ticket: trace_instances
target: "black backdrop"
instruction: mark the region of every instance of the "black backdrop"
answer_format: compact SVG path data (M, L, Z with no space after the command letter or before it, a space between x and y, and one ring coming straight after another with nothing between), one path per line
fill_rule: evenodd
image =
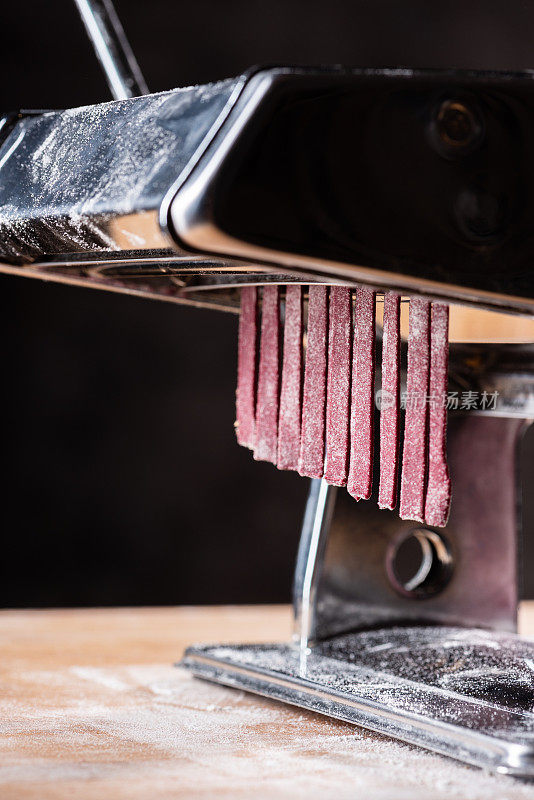
M1 404L3 479L0 485L3 550L1 561L0 606L287 601L307 481L254 461L234 443L233 428L236 317L16 278L0 277L0 336L3 343ZM418 66L514 69L534 67L534 4L527 2L405 0L274 0L198 0L189 3L166 0L117 0L117 8L152 92L233 75L254 63L343 63L358 66ZM3 2L0 14L2 29L0 108L59 108L107 100L109 93L72 2L66 0ZM527 523L534 517L528 504Z

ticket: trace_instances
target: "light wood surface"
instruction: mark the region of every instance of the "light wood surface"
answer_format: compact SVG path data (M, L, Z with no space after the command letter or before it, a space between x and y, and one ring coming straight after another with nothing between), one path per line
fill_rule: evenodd
M246 607L30 611L0 611L0 800L42 800L72 798L79 800L159 800L163 798L356 798L388 800L412 800L416 797L449 800L534 798L534 786L504 777L498 777L339 722L191 678L184 670L173 666L187 644L197 641L275 641L289 638L290 608L282 607ZM522 607L521 629L534 635L534 604Z

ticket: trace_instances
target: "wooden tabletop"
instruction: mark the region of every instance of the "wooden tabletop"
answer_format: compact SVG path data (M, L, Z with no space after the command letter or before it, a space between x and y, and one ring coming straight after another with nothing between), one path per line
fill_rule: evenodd
M327 718L193 679L181 668L172 667L188 643L203 641L275 641L289 638L290 615L288 607L241 607L35 611L0 611L0 800L42 800L72 798L79 800L159 800L163 798L357 798L388 800L438 799L459 800L534 798L534 785L487 773ZM534 633L534 605L523 608L522 631Z

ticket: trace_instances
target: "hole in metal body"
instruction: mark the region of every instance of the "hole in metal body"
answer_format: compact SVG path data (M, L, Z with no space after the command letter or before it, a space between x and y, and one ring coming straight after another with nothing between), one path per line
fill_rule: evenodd
M386 554L386 567L389 579L394 588L403 595L416 599L423 599L440 593L449 581L452 574L453 561L449 547L443 536L432 530L424 528L418 528L410 531L392 543Z

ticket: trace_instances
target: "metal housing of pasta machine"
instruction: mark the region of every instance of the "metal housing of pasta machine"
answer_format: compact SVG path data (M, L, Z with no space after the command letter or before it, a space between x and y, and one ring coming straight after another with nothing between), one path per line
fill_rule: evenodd
M278 282L369 284L379 292L389 288L469 306L475 328L487 308L523 316L518 336L494 345L454 345L451 354L451 386L499 392L494 409L450 416L449 454L454 490L450 521L444 529L425 528L344 496L322 481L312 481L304 521L294 585L295 638L289 645L190 647L183 663L197 675L363 725L477 765L524 776L534 776L534 645L516 636L520 518L515 457L520 434L534 414L531 318L534 311L534 82L531 74L294 68L256 69L234 80L134 98L143 87L115 19L115 35L102 35L110 0L76 0L117 97L116 102L64 111L7 113L0 122L0 271L237 312L240 285ZM403 580L399 565L404 545L417 544L421 557L417 573Z
M534 179L534 156L529 138L534 100L534 79L529 75L393 70L271 68L253 70L237 79L65 111L6 113L0 125L0 258L6 270L127 291L138 291L184 302L199 290L242 282L244 273L271 279L360 283L530 314L534 307L534 287L530 267L534 246L528 223L534 209L530 188Z

